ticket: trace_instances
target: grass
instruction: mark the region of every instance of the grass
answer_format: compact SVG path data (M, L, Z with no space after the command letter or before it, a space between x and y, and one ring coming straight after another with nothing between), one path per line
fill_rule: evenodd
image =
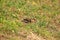
M59 6L60 8L59 1L60 0L40 0L42 1L38 0L0 0L0 33L5 35L6 33L8 37L8 34L13 36L14 33L15 35L14 36L16 37L12 38L12 37L7 40L16 40L14 39L19 40L21 40L17 37L18 33L22 30L20 29L23 28L23 31L24 29L27 30L27 33L32 32L38 35L38 36L42 36L44 38L48 40L59 40L60 38L60 26L59 28L60 24L60 15L59 17L60 13L60 9ZM22 22L22 19L27 18L25 17L30 18L36 18L36 23L28 23L26 24ZM25 38L23 37L22 37L22 40ZM24 30L23 32L25 32ZM20 35L19 37L21 37Z

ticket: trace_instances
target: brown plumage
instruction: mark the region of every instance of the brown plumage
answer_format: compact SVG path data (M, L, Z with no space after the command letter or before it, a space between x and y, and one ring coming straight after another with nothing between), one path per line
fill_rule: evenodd
M36 21L36 19L32 19L26 18L22 20L22 22L27 23L31 23Z

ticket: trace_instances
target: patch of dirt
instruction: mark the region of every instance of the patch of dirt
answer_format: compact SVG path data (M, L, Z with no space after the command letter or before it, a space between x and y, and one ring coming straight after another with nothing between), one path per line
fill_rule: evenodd
M32 33L31 31L30 33L27 37L27 40L45 40L47 39L43 39L42 37L37 36L37 35Z
M1 34L0 35L0 40L8 40L9 38L7 35Z
M18 37L22 40L47 40L43 38L44 37L38 36L38 35L33 33L33 32L22 29L21 29L18 35L16 36Z
M1 24L0 22L0 29L3 25L2 22Z

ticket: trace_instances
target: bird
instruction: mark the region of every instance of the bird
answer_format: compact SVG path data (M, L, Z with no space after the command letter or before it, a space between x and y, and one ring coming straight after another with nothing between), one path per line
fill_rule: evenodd
M36 21L36 19L24 18L22 21L22 22L27 23L31 23Z
M27 23L31 23L31 19L26 18L22 20L22 22Z

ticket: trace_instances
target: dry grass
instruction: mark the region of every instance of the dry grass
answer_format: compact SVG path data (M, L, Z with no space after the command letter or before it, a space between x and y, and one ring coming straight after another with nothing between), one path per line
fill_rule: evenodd
M0 40L60 40L60 0L0 0ZM30 17L31 21L31 23L27 23L27 24L21 21L26 18L27 18L29 19ZM37 21L33 22L32 21L35 21L31 19L34 19Z

